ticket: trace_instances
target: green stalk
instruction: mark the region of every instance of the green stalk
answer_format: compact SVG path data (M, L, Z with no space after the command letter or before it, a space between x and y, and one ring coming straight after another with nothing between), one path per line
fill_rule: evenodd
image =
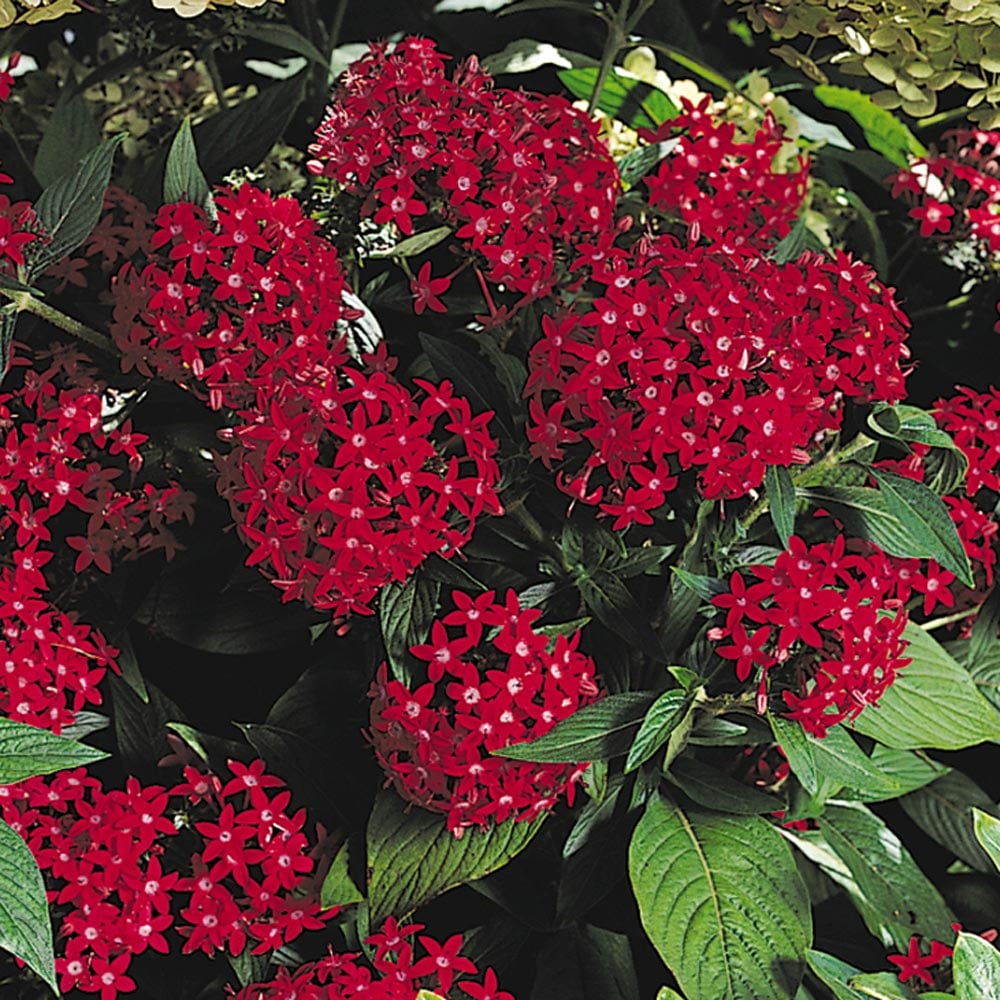
M16 291L0 288L0 293L13 301L18 311L32 314L46 321L57 328L62 330L102 351L113 355L118 353L112 341L107 337L92 328L33 296L29 292Z

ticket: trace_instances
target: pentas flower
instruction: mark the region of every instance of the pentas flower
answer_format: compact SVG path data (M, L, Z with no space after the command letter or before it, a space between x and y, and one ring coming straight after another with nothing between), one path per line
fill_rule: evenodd
M334 247L316 234L316 223L304 215L294 197L276 197L247 183L235 190L222 187L216 194L217 219L210 220L202 209L187 202L165 205L158 213L150 243L155 253L137 278L129 266L119 273L114 287L117 299L111 333L122 354L123 369L134 368L148 377L155 373L206 394L213 409L253 404L258 391L269 393L281 382L326 361L339 322L355 314L341 305L345 284Z
M614 517L614 528L650 521L683 470L697 470L704 498L739 498L761 485L767 465L785 466L809 461L809 449L827 433L840 428L844 399L895 401L903 397L906 319L869 267L839 252L834 260L811 253L782 265L731 245L682 247L668 237L647 248L614 252L595 270L591 306L568 308L542 320L542 337L531 350L525 394L530 398L528 434L531 454L559 470L559 484L568 494Z
M682 113L661 125L656 131L641 133L650 142L676 141L655 171L645 178L651 207L680 216L680 220L709 242L727 241L735 245L770 246L787 235L804 201L808 180L808 157L799 156L794 171L779 171L774 164L785 142L782 130L768 111L751 141L737 141L736 124L716 118L710 110L711 98L706 96L696 104L682 97Z
M247 563L258 566L283 592L284 600L300 599L337 617L353 612L371 614L370 602L385 583L406 579L432 552L450 558L468 541L481 514L499 514L497 444L487 430L492 413L473 414L467 400L453 394L450 383L417 382L416 394L392 378L384 354L369 357L365 368L349 364L342 342L329 351L325 365L299 380L280 383L270 398L261 393L258 408L240 411L244 422L234 430L235 448L219 461L222 474L218 485L251 552Z
M889 954L886 959L896 967L899 981L905 983L912 979L916 979L927 985L944 987L951 984L944 981L944 977L934 974L940 971L940 966L954 955L954 948L932 939L929 944L929 951L927 955L922 955L922 942L920 936L914 935L910 939L906 954ZM977 935L986 941L995 944L998 936L998 929L992 928ZM957 933L963 930L961 924L957 923L951 925Z
M487 968L481 982L467 978L477 974L477 965L460 953L463 943L461 935L455 934L442 944L431 936L418 934L425 927L420 924L399 925L390 916L379 930L364 941L374 951L369 964L357 953L330 953L318 961L306 963L295 969L281 968L273 980L247 985L233 995L233 1000L349 1000L362 995L367 1000L413 1000L422 989L446 1000L460 1000L463 996L478 1000L514 1000L513 995L500 989L493 968Z
M403 798L432 811L446 813L448 828L458 837L469 826L484 826L510 818L529 821L553 807L564 793L571 803L575 786L587 765L527 763L490 755L493 751L537 738L598 696L594 662L578 650L580 631L551 639L533 628L542 611L522 607L512 590L500 604L492 591L475 598L457 591L451 596L456 609L432 624L428 643L411 647L411 653L426 664L426 681L413 689L390 677L383 663L371 688L371 738L379 762Z
M939 426L953 437L955 443L968 460L966 493L973 498L983 487L1000 494L1000 389L993 387L981 392L967 387L958 386L954 397L937 399L934 405L935 418Z
M750 580L739 570L731 575L729 591L714 598L712 604L726 612L725 625L710 630L720 656L733 661L739 681L758 680L758 710L766 710L768 690L776 667L788 716L800 722L807 731L821 738L832 725L857 716L866 706L876 704L909 660L904 656L908 642L901 637L908 618L903 610L890 617L882 612L901 605L894 568L883 552L867 543L863 552L847 552L842 535L834 542L809 545L792 535L788 549L779 554L773 566L749 566Z
M343 74L310 148L310 172L336 180L347 192L361 199L361 218L393 226L404 236L412 234L416 224L428 228L444 224L455 232L456 252L494 288L518 295L515 307L550 293L557 283L564 282L576 247L596 241L609 246L615 202L620 186L616 166L598 138L596 124L562 98L498 88L473 57L447 75L445 58L429 40L408 37L391 48L377 44ZM416 310L434 306L435 298L448 285L435 286L427 269L414 286Z

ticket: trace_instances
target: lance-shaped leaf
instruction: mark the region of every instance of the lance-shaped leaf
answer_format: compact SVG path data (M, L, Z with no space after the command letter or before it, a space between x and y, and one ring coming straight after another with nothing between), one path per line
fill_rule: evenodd
M671 733L681 720L688 704L688 697L685 691L672 690L663 693L650 705L628 750L624 771L628 773L636 769L652 757L668 740Z
M905 654L912 661L899 671L893 683L876 706L866 707L852 724L855 730L893 748L954 750L1000 739L1000 714L982 695L968 672L924 629L910 622L902 633L908 644Z
M1000 820L973 806L974 828L976 838L991 859L995 867L1000 871Z
M163 202L167 204L183 201L192 203L210 211L212 203L210 188L199 163L191 125L189 118L185 118L179 127L171 144L166 162L163 185Z
M367 829L367 862L371 877L368 893L371 925L378 926L391 914L400 919L418 907L451 888L483 877L501 868L525 847L538 831L545 816L532 822L509 820L486 829L468 828L458 840L448 831L444 816L417 809L407 810L406 804L393 791L383 791L377 796Z
M58 996L51 924L43 881L36 861L24 840L4 822L0 821L0 946L22 960L46 982Z
M787 468L780 466L768 466L765 475L765 485L772 522L784 548L788 547L790 537L794 532L796 498L794 485Z
M590 705L585 706L557 724L542 736L529 742L519 743L494 751L494 755L519 760L552 763L576 763L613 757L627 752L656 696L651 692L625 692L608 696Z
M106 758L108 754L76 741L24 723L0 718L0 785L9 785L34 776L43 775L81 766Z
M652 796L634 832L629 851L630 875L644 930L687 996L699 1000L742 1000L751 996L776 1000L796 996L812 934L809 898L790 851L772 825L757 817L733 817L683 808L666 798Z
M596 104L598 109L634 128L654 129L660 124L677 116L681 111L666 93L623 69L614 66L604 83ZM558 74L560 81L578 99L589 100L597 84L600 70L595 65L562 70Z
M440 583L417 575L402 583L392 582L385 586L380 593L379 604L379 619L388 661L393 674L396 679L408 682L407 659L410 647L425 641L437 608Z

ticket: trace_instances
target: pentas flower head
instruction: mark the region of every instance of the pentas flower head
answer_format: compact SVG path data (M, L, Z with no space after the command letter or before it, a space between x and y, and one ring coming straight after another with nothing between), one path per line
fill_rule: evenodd
M368 1000L413 1000L422 989L447 1000L470 997L474 1000L514 1000L513 995L498 988L496 973L488 967L481 982L467 978L477 974L477 965L460 953L463 944L462 935L455 934L442 944L432 937L418 933L425 928L419 924L400 925L390 916L379 930L364 941L374 952L370 965L357 953L332 953L317 961L303 964L294 970L283 967L272 981L249 984L233 995L233 1000L350 1000L361 995Z
M953 397L938 399L935 403L935 418L939 426L953 437L956 444L968 460L966 491L968 496L973 497L984 487L1000 494L1000 389L992 387L982 392L966 387L958 386Z
M807 731L821 738L831 726L858 715L867 705L875 705L908 661L904 655L908 644L902 635L908 617L903 610L890 617L882 612L900 606L895 569L882 551L866 543L864 551L847 553L842 535L834 542L809 545L794 535L772 566L749 566L750 580L740 570L732 573L729 591L714 598L712 604L726 612L725 624L710 631L710 637L719 642L718 655L734 662L738 680L758 679L758 710L766 710L768 689L775 668L789 717L800 722Z
M809 460L808 450L827 432L840 428L844 398L894 401L903 397L906 319L869 267L839 252L834 260L811 253L783 265L731 245L682 247L667 237L649 247L612 253L595 273L590 307L574 307L542 319L542 337L531 350L525 394L530 398L528 433L532 455L560 469L559 484L567 493L615 518L614 528L652 521L651 512L663 504L681 470L697 470L703 497L742 497L762 483L767 464L785 466Z
M285 600L300 599L337 617L353 612L371 614L370 602L385 583L406 579L432 552L450 558L468 541L481 514L499 514L497 445L487 429L492 413L473 415L468 401L453 394L450 383L417 382L416 394L393 379L382 356L371 356L365 369L348 363L342 343L329 353L325 366L314 370L309 380L280 382L270 399L260 392L258 407L241 411L243 423L235 429L235 448L221 460L220 491L228 500L242 537L253 550L247 564L256 565L281 589Z
M775 162L784 144L783 131L768 111L751 141L737 141L736 124L714 116L710 110L711 98L707 96L696 104L682 97L682 114L663 123L655 132L643 131L642 136L650 142L677 141L655 171L645 178L651 206L669 214L678 213L680 220L710 243L726 240L734 245L771 246L788 233L804 201L808 180L808 157L798 156L795 171L778 171Z
M398 680L390 680L384 663L371 689L371 739L380 763L402 797L431 811L446 813L448 827L457 837L469 826L484 827L511 817L527 821L552 808L563 793L572 802L574 787L587 765L527 763L490 755L493 751L537 738L599 695L593 661L578 650L580 632L551 639L532 627L542 613L536 609L522 609L512 590L500 604L491 591L474 598L457 591L451 596L456 609L432 624L428 643L411 647L412 655L427 663L426 682L412 690Z
M334 247L316 234L316 223L304 215L294 197L276 197L247 183L236 189L220 189L215 198L218 218L210 220L202 209L187 202L165 205L157 216L150 243L156 253L137 278L127 265L115 283L117 300L111 332L122 353L123 368L167 377L206 393L213 409L252 404L258 391L269 393L281 382L326 361L339 321L355 314L341 305L345 284Z
M597 136L597 125L562 98L497 88L473 57L447 76L445 58L429 40L410 37L390 48L384 44L375 45L343 74L310 151L310 172L333 179L361 201L361 217L396 227L402 235L410 235L417 224L427 228L443 224L454 230L458 255L477 269L488 284L518 296L516 306L546 295L566 277L575 246L599 241L608 246L619 181L616 166ZM414 291L417 310L434 309L447 285L436 285L424 269Z

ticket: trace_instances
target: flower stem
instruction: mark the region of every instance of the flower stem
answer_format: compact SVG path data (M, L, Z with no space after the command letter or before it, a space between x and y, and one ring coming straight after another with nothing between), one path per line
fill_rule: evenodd
M115 346L109 338L83 323L42 301L27 292L11 290L0 288L0 293L13 300L17 307L18 312L27 312L45 320L52 325L104 352L113 355L117 353Z
M973 608L955 612L951 614L937 618L919 625L924 631L931 631L973 617L979 613L981 607L977 606Z

